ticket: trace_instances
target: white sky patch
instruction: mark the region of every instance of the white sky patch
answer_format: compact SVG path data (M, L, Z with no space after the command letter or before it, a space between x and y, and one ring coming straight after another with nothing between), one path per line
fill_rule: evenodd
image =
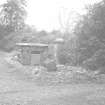
M87 4L92 4L98 1L101 1L99 0L26 0L27 2L28 7L27 8L28 16L26 20L26 23L30 25L35 25L36 29L38 30L42 30L51 31L55 29L60 29L61 27L59 20L59 15L61 18L62 23L66 23L65 22L67 19L70 13L72 14L72 11L75 11L81 14L83 14L85 12L84 9L84 5ZM4 2L5 1L7 0L0 0L0 4Z
M26 22L31 25L35 25L35 26L38 30L42 30L51 31L54 29L59 29L61 27L59 21L59 15L61 15L62 21L62 22L66 21L65 18L70 12L71 11L76 11L81 14L82 13L84 13L83 7L84 9L84 4L90 4L88 3L92 4L100 0L29 0L28 3L28 7L27 9L28 13L28 17Z

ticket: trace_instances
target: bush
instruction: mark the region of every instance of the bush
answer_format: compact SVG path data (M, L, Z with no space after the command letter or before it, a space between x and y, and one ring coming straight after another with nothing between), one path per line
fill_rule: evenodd
M58 54L59 63L65 65L65 64L74 65L72 66L76 65L77 60L76 57L77 59L76 50L76 38L74 37L69 40L66 40L64 44L59 46L58 49L58 50L57 54L58 52L57 56Z
M92 57L87 60L83 62L83 65L87 68L91 70L95 70L99 69L100 71L104 71L103 70L105 71L105 70L104 69L100 69L100 68L105 68L105 50L103 49L101 49L97 51Z

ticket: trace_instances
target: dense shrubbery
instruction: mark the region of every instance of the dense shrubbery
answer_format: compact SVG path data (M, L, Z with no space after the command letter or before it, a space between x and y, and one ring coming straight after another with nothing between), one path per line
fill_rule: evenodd
M82 56L86 58L80 62L87 68L92 70L96 70L102 68L104 68L105 62L105 40L104 42L105 38L105 17L104 19L105 13L105 1L103 0L102 1L93 5L88 8L88 11L86 15L84 16L82 21L78 25L79 29L78 31L76 30L79 43L79 45L78 49L80 49L80 53L81 55L80 60ZM82 26L82 27L79 26L83 25Z
M83 62L83 65L87 68L93 70L97 70L98 69L103 70L100 68L105 68L105 50L101 49L102 50L97 51L92 57ZM105 70L104 71L105 73Z
M93 70L101 70L103 71L105 69L101 69L99 68L104 68L105 62L105 17L105 1L103 0L102 1L97 3L93 5L91 5L87 7L87 14L83 16L82 17L80 21L77 24L74 31L75 33L76 39L71 39L71 40L66 42L59 50L59 58L61 62L61 63L65 64L67 63L71 65L71 64L76 66L78 65L83 66L88 69ZM71 47L71 45L74 45L77 47ZM75 43L76 41L75 45L73 42L75 40L76 40Z
M58 47L58 51L57 54L58 52L57 56L58 54L59 63L62 64L68 64L73 66L76 65L77 61L77 55L78 57L76 50L77 49L76 46L77 48L76 43L76 38L74 37L69 40L66 40L64 44Z

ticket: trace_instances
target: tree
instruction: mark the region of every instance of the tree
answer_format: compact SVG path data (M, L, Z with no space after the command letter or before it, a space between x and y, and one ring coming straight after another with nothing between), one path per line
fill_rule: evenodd
M25 19L27 14L25 10L26 4L25 0L8 0L3 4L1 5L0 10L1 8L0 15L0 49L1 47L4 51L4 47L5 49L8 44L9 46L9 42L10 44L12 40L11 41L11 37L13 37L11 34L15 32L17 32L23 30L23 29L25 25Z
M71 33L73 32L74 28L79 20L79 17L82 16L75 11L70 11L66 8L62 7L60 12L59 13L59 18L58 16L60 28L63 33L64 33L64 38L68 39L69 38L70 38L72 34Z
M102 57L100 56L99 55L97 59L97 56L93 56L97 53L95 52L99 52L98 51L100 52L98 53L104 52L105 46L105 1L103 0L99 2L94 4L95 5L90 5L86 7L87 11L87 14L82 17L81 20L80 20L75 28L75 32L78 38L78 52L80 52L80 55L79 62L81 62L81 64L86 61L91 61L91 63L87 63L90 64L92 64L92 61L94 61L95 58L97 60L94 62L98 62L98 61L102 62L104 60L100 58ZM97 70L98 68L100 66L97 66ZM89 59L90 59L92 60L88 60ZM101 50L101 52L100 51Z
M8 1L1 6L0 19L0 24L5 26L6 30L6 31L10 32L17 31L23 28L23 27L25 23L24 21L26 16L25 5L26 7L25 0L6 0Z
M81 20L78 24L76 28L78 27L78 30L76 32L78 33L75 33L79 35L78 36L81 40L81 38L84 39L89 39L93 37L95 37L102 42L104 42L105 38L105 30L104 32L105 26L105 17L104 19L105 15L105 4L104 0L102 1L97 3L93 5L90 5L86 7L87 11L87 14L83 16Z
M2 6L1 4L0 19L0 31L2 31L2 35L0 35L0 36L4 36L4 39L6 34L8 35L12 32L18 31L23 28L23 27L25 23L24 21L25 21L26 14L25 7L26 5L25 0L7 0L6 3L5 2ZM1 37L0 39L2 39Z

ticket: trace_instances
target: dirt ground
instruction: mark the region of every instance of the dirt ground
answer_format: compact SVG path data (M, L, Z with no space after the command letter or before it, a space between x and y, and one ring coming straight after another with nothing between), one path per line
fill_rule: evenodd
M34 83L35 82L28 81L28 79L24 76L23 76L16 72L11 72L12 70L5 65L5 62L3 56L5 55L2 53L0 53L0 105L105 105L105 85L103 84L75 84L50 86L39 86Z

